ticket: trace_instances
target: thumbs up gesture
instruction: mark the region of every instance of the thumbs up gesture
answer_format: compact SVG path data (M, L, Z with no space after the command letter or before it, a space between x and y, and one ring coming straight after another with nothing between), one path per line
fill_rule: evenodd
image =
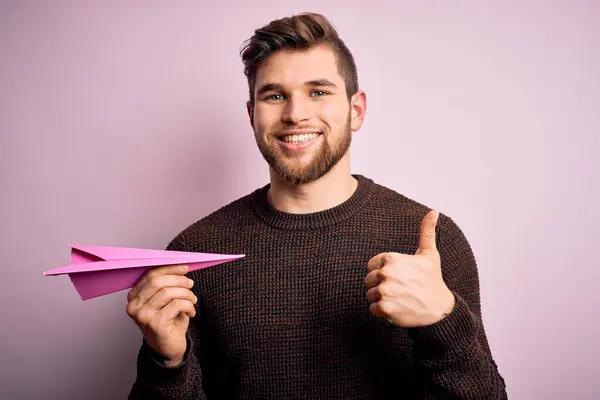
M368 263L368 273L365 279L368 300L371 302L370 311L373 315L383 318L400 327L408 328L425 326L433 324L441 320L454 308L455 302L454 296L444 282L442 277L440 256L436 244L435 230L439 216L438 211L430 211L424 218L421 223L418 249L414 255L395 253L383 253L375 256Z

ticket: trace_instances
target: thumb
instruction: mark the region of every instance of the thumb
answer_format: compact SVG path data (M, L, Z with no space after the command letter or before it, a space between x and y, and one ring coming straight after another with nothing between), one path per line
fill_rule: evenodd
M434 252L437 252L436 241L436 227L439 216L439 212L432 210L423 218L421 223L419 241L419 247L416 254L422 254Z

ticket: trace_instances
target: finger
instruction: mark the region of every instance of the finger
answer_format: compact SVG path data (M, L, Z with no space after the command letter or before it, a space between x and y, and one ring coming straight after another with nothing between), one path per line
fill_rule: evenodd
M187 284L190 289L194 282L190 279L182 276L172 275L166 275L161 277L152 278L144 288L142 288L138 297L132 299L127 303L126 310L128 315L135 319L139 319L143 308L147 308L144 313L148 312L151 315L157 312L169 302L173 299L178 298L186 299L191 301L195 304L198 300L191 290L180 285L186 282L175 282L182 279L192 282ZM174 286L167 286L159 287L163 283L167 284L174 283Z
M370 289L371 288L376 287L383 280L383 276L379 273L379 269L370 272L366 275L365 280L365 286Z
M365 279L365 285L367 288L371 288L381 284L384 282L402 282L402 277L404 265L402 261L405 255L399 254L397 257L398 263L393 265L389 264L384 265L382 268L376 269L368 273ZM406 256L409 257L415 257L413 256Z
M191 318L196 315L196 310L194 304L188 300L179 299L175 299L170 302L164 307L158 313L161 320L168 321L173 320L181 314L183 314Z
M368 290L366 295L367 299L371 302L377 302L381 300L382 296L379 286L377 286Z
M372 314L377 317L384 318L389 318L391 315L389 302L383 301L378 301L370 304L369 309Z
M433 252L437 251L436 242L436 227L439 216L439 212L432 210L423 218L420 228L419 242L419 246L416 254L424 254L429 252Z
M197 304L198 299L197 298L192 291L186 288L178 287L164 287L152 296L146 303L147 306L153 309L158 311L164 307L173 300L178 299L191 301L193 305Z
M156 276L165 275L185 275L189 270L189 265L168 265L154 268L150 270L145 274L138 281L129 292L127 298L129 302L134 298L138 296L139 292L146 284L150 279Z
M367 267L368 267L368 271L371 271L382 268L385 265L392 262L394 256L389 253L382 253L375 256L369 260Z
M388 300L397 301L398 296L402 294L402 287L397 284L389 282L382 282L382 283L372 288L367 291L367 299L372 302L376 302L384 300Z
M190 289L192 288L194 283L193 280L182 275L161 275L159 276L151 277L141 289L136 297L131 301L138 304L138 308L142 306L159 291L164 288L171 287Z

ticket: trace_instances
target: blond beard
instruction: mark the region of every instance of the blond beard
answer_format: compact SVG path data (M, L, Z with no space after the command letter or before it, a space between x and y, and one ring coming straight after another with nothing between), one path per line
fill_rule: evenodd
M258 147L263 157L276 174L284 181L288 183L297 185L312 182L320 178L327 173L344 157L351 145L352 133L350 127L350 115L344 130L344 135L332 146L327 140L327 133L322 133L323 140L315 155L308 166L297 168L290 168L289 164L284 157L279 154L278 151L273 149L274 146L270 147L259 141L259 135L255 135Z

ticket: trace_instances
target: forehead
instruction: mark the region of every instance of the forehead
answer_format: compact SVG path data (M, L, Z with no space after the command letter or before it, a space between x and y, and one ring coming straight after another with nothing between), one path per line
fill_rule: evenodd
M255 88L267 83L276 83L285 86L289 86L304 85L305 82L318 79L326 79L334 83L339 87L343 83L343 79L339 72L338 64L334 52L324 45L306 50L280 50L269 57L265 60L257 71Z

